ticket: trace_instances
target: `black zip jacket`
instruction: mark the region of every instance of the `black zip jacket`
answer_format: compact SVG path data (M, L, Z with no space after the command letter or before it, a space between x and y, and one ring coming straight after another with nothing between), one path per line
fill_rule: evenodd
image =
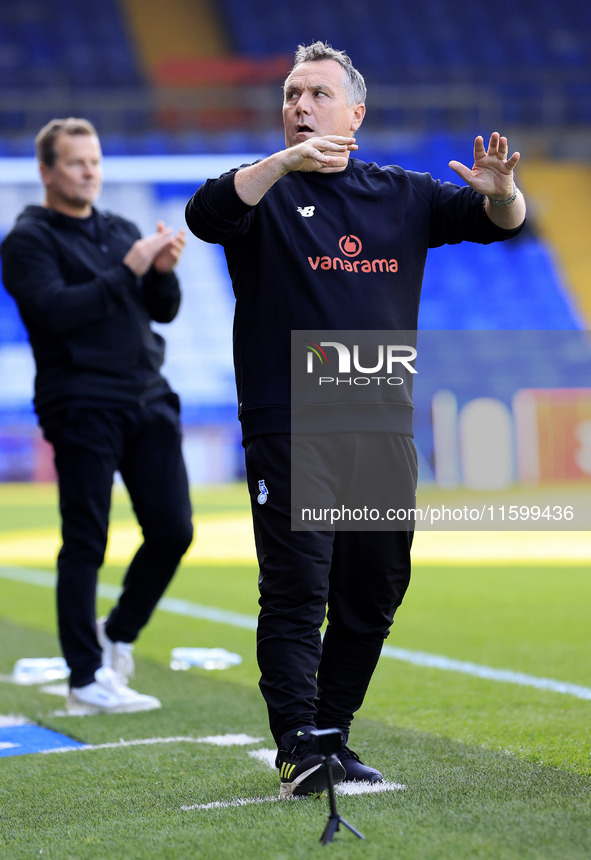
M75 219L33 204L25 208L1 245L3 284L15 300L28 333L36 364L34 405L40 420L68 403L113 405L132 404L148 400L170 390L160 371L164 358L164 340L150 327L150 321L169 322L176 316L180 303L180 287L175 273L161 274L152 268L140 279L122 261L130 247L141 235L133 222L112 214L94 211L95 238Z
M423 274L428 248L467 240L484 244L513 237L521 228L506 231L497 227L484 212L484 198L466 187L434 180L429 174L410 172L396 166L381 167L351 158L344 172L291 172L276 182L255 207L243 203L234 189L234 171L207 181L190 200L185 211L188 228L202 240L223 245L236 299L234 327L234 357L239 404L244 440L269 433L290 433L291 412L290 348L291 330L389 330L416 331ZM371 426L393 432L412 433L412 398L408 387L392 393L399 399L384 408L383 387L376 392ZM365 430L366 426L352 426L349 414L346 425L348 430ZM357 409L355 421L370 413ZM341 419L337 409L333 416L337 427Z

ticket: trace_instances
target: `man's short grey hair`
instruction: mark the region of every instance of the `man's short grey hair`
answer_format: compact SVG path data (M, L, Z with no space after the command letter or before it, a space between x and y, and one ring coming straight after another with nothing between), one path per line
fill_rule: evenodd
M293 69L301 63L329 59L337 62L345 71L344 85L348 105L365 104L366 96L366 87L364 79L360 72L354 67L350 58L345 51L335 49L326 42L317 41L309 45L299 45L295 53Z
M81 118L70 117L53 119L40 130L35 139L36 151L38 161L52 168L56 160L55 143L59 134L98 136L95 128L88 120Z

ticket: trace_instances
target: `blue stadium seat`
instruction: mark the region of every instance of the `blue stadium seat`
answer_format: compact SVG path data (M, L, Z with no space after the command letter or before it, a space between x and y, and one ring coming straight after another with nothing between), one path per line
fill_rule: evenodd
M6 291L0 283L0 344L25 342L27 339L26 331L19 315L15 301ZM0 241L4 237L0 235Z
M0 16L0 71L3 67L2 56L8 48L10 68L10 85L30 87L53 85L66 85L77 88L88 86L140 86L144 85L135 54L135 49L125 28L121 9L117 0L104 0L100 3L80 3L75 0L46 0L42 3L23 3L18 0L3 0Z
M454 4L447 0L432 0L425 15L425 5L383 3L376 0L342 0L337 4L318 4L310 0L288 1L270 7L265 0L220 0L219 5L234 52L258 57L278 53L291 53L298 42L325 39L336 47L347 49L371 86L380 83L449 83L465 81L484 82L488 91L495 92L500 105L508 105L506 119L508 123L534 124L541 119L552 122L552 118L539 113L544 110L543 88L579 76L581 88L560 89L561 97L570 103L564 117L571 123L589 123L591 110L588 85L591 76L590 7L581 0L565 0L557 16L554 0L539 0L533 15L530 0L517 0L512 4L510 20L503 24L488 6L481 4ZM436 111L428 120L432 129L443 119ZM394 113L387 118L398 121L400 117ZM499 38L490 38L494 31L500 32Z

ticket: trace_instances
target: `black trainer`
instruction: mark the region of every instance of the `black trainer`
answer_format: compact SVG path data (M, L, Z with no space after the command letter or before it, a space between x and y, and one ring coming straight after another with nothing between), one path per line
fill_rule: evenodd
M357 753L345 746L339 751L338 756L344 768L345 772L344 782L364 782L375 783L382 782L384 778L381 772L374 768L364 765L361 761Z
M327 788L327 774L323 756L311 752L309 745L310 730L315 726L305 726L300 729L288 733L282 737L276 760L281 782L279 798L285 798L293 796L302 796L321 792ZM343 781L345 777L345 768L336 756L330 766L334 785Z

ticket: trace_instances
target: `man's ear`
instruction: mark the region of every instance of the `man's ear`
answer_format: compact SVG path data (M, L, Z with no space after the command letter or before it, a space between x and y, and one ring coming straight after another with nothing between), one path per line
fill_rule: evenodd
M365 105L359 104L354 108L351 126L351 131L355 133L361 125L365 115Z
M47 186L51 176L52 170L47 164L40 162L38 166L39 166L39 170L42 183L45 187Z

